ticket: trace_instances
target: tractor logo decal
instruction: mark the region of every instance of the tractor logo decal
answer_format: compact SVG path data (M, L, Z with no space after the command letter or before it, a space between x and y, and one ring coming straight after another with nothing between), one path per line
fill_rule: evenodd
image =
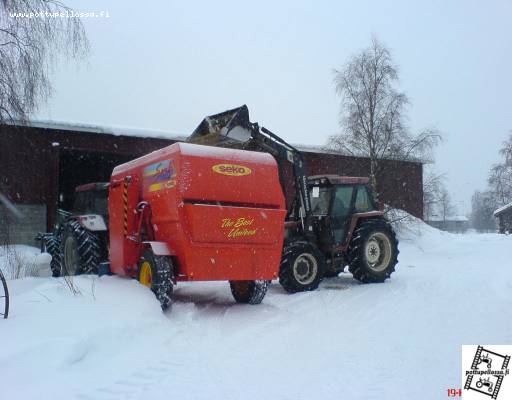
M217 164L212 167L212 170L217 173L230 176L243 176L248 175L252 173L251 169L245 166L233 164Z
M253 226L254 222L254 218L247 218L241 217L236 219L226 218L221 219L221 228L225 229L225 233L228 238L235 238L253 236L257 235L258 228Z
M174 166L174 162L171 160L166 160L147 166L144 170L144 187L147 191L152 192L158 191L165 188L169 189L176 186L176 170Z

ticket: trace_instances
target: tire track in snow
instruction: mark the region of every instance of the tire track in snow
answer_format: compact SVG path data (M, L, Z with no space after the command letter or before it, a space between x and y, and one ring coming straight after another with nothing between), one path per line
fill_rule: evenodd
M222 337L222 329L225 317L230 311L232 304L228 306L221 306L214 303L205 307L198 301L199 306L178 302L174 306L173 314L169 318L170 330L177 330L175 334L167 337L154 345L164 350L151 361L134 365L132 372L124 373L110 384L101 386L76 396L82 400L119 400L123 399L132 400L149 398L154 399L168 399L171 393L190 393L190 398L199 399L217 397L230 400L232 398L229 392L225 392L219 382L223 380L222 375L223 367L217 364L216 360L209 357L209 346L220 341ZM201 332L201 338L197 338L197 332ZM181 394L180 398L188 398Z

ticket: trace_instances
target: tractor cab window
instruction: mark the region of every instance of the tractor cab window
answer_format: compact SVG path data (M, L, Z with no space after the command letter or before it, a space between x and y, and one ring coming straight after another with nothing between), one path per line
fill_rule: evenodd
M89 214L94 207L94 199L92 191L80 191L75 193L75 198L72 212L75 214Z
M330 189L327 187L314 186L310 188L310 194L312 211L312 215L319 216L323 216L327 215L329 211L330 195Z
M334 241L337 244L343 243L346 237L347 228L350 220L354 186L341 185L335 187L335 192L332 200L330 222L331 230Z
M331 215L337 217L344 217L350 215L350 210L353 190L353 186L337 186L334 197L331 211Z
M104 217L108 215L108 190L86 190L84 191L80 191L75 193L75 198L74 205L72 210L73 214L98 214L104 216Z
M374 211L375 208L368 191L368 187L363 185L359 185L357 189L357 193L355 203L354 212L359 213L363 212Z
M95 213L96 213L103 216L108 216L108 191L106 190L101 190L96 193L95 203Z

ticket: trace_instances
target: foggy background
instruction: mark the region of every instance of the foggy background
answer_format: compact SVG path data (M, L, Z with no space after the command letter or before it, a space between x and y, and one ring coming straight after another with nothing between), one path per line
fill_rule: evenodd
M392 50L392 57L399 68L400 88L409 96L408 123L413 132L435 125L446 138L436 152L436 172L446 172L449 190L460 215L470 211L470 199L474 189L484 189L490 165L499 161L498 149L512 127L510 112L512 49L511 21L512 3L507 1L432 1L424 2L396 1L390 2L354 1L261 1L250 3L235 1L173 1L129 2L125 1L69 0L66 4L78 11L108 12L108 18L82 18L91 44L91 54L86 64L59 65L54 74L55 93L51 101L37 112L36 118L165 130L175 134L188 135L206 115L247 103L253 119L293 143L324 145L329 135L339 132L338 116L340 104L333 85L333 69L342 67L351 56L369 45L373 33Z

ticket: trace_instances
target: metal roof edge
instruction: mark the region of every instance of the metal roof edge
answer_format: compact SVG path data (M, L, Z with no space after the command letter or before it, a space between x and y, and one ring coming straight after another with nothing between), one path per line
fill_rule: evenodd
M33 119L26 122L16 121L13 123L6 122L7 125L16 125L26 127L45 129L83 132L103 134L108 134L118 136L147 137L163 139L179 140L183 140L187 137L178 134L162 130L139 128L111 125L99 125L73 121L58 121L39 119Z
M509 203L497 209L493 212L493 214L495 217L499 215L505 211L506 211L511 208L512 208L512 202Z

